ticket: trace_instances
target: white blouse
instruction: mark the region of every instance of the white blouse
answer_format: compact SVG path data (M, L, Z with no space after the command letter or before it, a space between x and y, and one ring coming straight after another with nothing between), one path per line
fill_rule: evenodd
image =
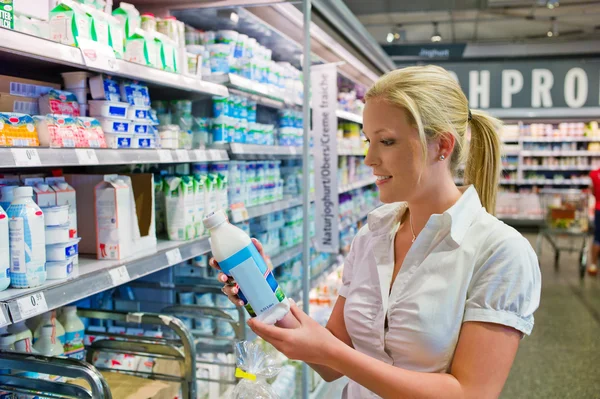
M456 204L442 214L432 215L408 252L390 291L394 262L394 238L400 224L400 220L407 207L406 203L385 204L369 214L367 226L363 227L355 237L344 267L343 284L339 294L346 298L344 313L346 327L356 350L389 364L413 371L441 373L448 372L454 355L462 323L468 321L490 322L508 326L530 335L534 322L533 314L540 302L541 278L537 257L528 241L518 232L486 212L474 187L469 186ZM343 399L380 398L352 380L344 391ZM384 327L386 312L388 316L388 328Z

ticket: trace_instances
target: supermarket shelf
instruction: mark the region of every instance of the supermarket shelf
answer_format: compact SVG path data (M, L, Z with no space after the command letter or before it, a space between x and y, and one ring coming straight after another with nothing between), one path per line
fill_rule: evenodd
M522 137L521 140L523 142L532 142L547 143L560 142L558 143L567 142L600 142L600 137L561 137L563 138L557 137Z
M532 151L524 150L520 152L520 155L525 156L540 156L538 157L551 156L557 157L566 156L590 156L588 157L596 156L600 157L600 152L594 152L585 150L575 151Z
M338 119L344 119L344 120L361 124L363 123L363 119L362 116L357 114L346 111L340 110L336 110L336 115Z
M322 277L327 276L337 268L341 264L337 258L336 258L331 261L332 262L316 275L311 277L310 282L309 291L315 288L319 284ZM289 296L297 302L301 301L302 292L301 288L292 292Z
M271 262L274 269L280 266L284 263L296 257L297 256L302 254L302 243L285 250L277 255L271 258Z
M505 120L538 119L543 120L578 119L595 119L600 113L600 107L569 108L565 107L556 107L554 108L540 108L536 109L524 108L500 109L486 109L485 111L497 118Z
M567 179L563 180L545 179L527 179L519 180L517 184L524 185L543 185L566 186L574 186L589 185L591 181L589 178L584 178L580 179Z
M366 156L366 152L365 150L357 149L343 149L339 148L338 151L338 156Z
M274 146L258 145L248 144L232 143L230 144L221 144L211 146L214 148L228 151L232 159L276 159L284 157L302 157L302 147L280 146Z
M121 60L117 60L115 70L105 70L98 68L91 68L86 66L80 49L8 29L2 29L2 41L0 45L0 52L10 53L30 58L46 61L52 63L73 66L79 68L142 81L155 84L164 87L168 87L184 91L216 96L228 96L228 88L222 85L152 68Z
M370 209L360 211L358 215L347 218L346 219L342 218L340 225L340 230L343 230L357 223L362 220L368 216L370 212L377 208L380 204L373 208L368 208Z
M506 151L502 151L502 156L518 156L521 152L521 150L504 150Z
M596 168L589 165L579 166L542 166L544 165L538 166L532 166L524 165L522 168L523 171L529 171L527 170L536 171L590 171Z
M544 219L540 218L513 216L508 216L496 215L500 220L509 225L515 227L542 227L544 224Z
M377 179L373 177L365 180L362 180L357 182L342 186L339 189L339 194L347 192L360 188L374 184L375 184L376 180Z
M502 137L501 140L504 143L518 143L520 140L520 138L518 137L509 138L507 137Z
M243 77L235 74L222 74L220 75L212 75L206 78L209 81L216 84L222 84L230 88L252 96L251 98L259 102L264 105L277 108L281 108L286 104L291 105L295 105L296 101L290 99L286 101L284 93L280 90L276 90L272 87ZM269 99L273 101L268 101Z
M170 150L148 149L86 149L29 147L31 148L0 148L0 168L29 167L61 167L87 165L113 165L136 164L179 163L214 161L225 161L229 159L227 152L222 150ZM29 161L23 162L25 152L35 152L40 161Z
M507 185L513 185L518 184L518 180L512 179L500 179L499 182L500 184Z
M139 254L129 259L116 261L100 260L80 257L79 274L66 280L48 280L42 286L28 289L9 289L0 293L0 303L8 307L12 321L17 322L46 311L58 308L100 292L126 283L194 257L207 253L210 249L208 239L204 237L196 240L187 242L167 241L158 241L157 251L149 254ZM47 308L40 306L36 311L25 316L21 311L24 302L31 301L31 297L36 294L42 294Z
M245 212L232 212L232 217L231 219L233 223L239 223L247 220L290 208L302 205L302 198L290 198L279 201L272 202L261 205L245 208Z

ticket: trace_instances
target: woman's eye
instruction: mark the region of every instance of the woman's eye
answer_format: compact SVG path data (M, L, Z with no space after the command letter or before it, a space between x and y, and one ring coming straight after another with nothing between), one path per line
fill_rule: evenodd
M370 144L370 140L366 138L364 138L363 141L364 142L368 144Z
M394 144L394 141L392 140L381 140L381 143L385 146L390 146Z

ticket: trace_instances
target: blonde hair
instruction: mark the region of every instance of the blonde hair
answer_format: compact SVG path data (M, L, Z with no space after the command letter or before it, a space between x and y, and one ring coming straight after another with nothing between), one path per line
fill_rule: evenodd
M392 71L380 78L366 93L365 100L380 99L406 110L411 121L418 130L422 145L423 159L427 157L427 141L439 138L446 134L455 136L456 142L451 158L451 170L454 174L459 165L466 161L464 177L465 183L474 185L487 212L495 215L495 203L501 167L500 149L501 144L497 131L501 126L501 122L483 112L469 109L468 101L457 82L449 72L439 66L429 66L409 67ZM471 134L470 147L467 151L467 131L470 124Z

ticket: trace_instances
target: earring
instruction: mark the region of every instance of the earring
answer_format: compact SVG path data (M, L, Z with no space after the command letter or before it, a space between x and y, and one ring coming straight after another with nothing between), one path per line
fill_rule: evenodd
M440 155L439 160L441 161L445 160L445 155Z

